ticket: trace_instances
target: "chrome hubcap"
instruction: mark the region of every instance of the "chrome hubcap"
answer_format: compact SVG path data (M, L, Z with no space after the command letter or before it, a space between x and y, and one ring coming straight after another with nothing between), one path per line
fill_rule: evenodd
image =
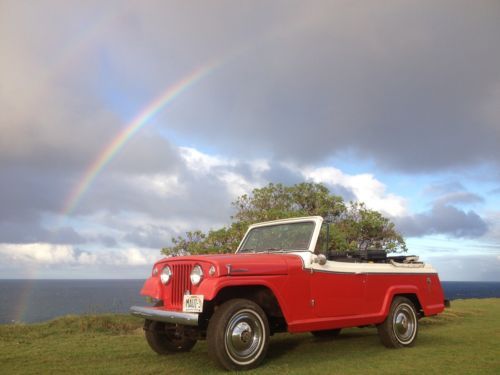
M233 361L241 364L250 363L259 355L262 350L264 341L263 336L264 332L263 323L261 319L256 313L251 310L242 310L233 315L226 328L225 341L226 351Z
M396 337L401 343L406 344L412 341L415 335L416 331L416 317L414 312L412 308L405 304L401 304L397 309L394 314L393 320L393 324L394 332Z

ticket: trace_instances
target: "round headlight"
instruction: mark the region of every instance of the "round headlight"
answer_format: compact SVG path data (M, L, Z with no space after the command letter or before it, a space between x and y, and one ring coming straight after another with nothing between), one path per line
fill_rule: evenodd
M202 268L199 265L195 265L192 270L190 276L191 283L194 285L198 285L201 281L203 277L203 272Z
M172 272L169 266L166 266L162 271L160 276L161 282L165 285L169 282L172 275Z

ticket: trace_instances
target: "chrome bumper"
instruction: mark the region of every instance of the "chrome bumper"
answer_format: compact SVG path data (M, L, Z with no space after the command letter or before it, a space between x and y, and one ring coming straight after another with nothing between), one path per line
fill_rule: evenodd
M150 320L183 325L194 326L198 326L198 313L188 313L172 311L164 310L158 308L152 307L148 307L132 306L130 309L132 315L146 319Z

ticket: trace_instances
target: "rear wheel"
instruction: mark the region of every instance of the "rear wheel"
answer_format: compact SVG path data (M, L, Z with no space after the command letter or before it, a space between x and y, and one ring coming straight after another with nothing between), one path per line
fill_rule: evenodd
M418 320L415 307L412 301L404 297L395 297L392 303L389 314L383 323L377 326L379 335L382 342L386 347L393 348L409 347L413 345L416 339L418 331Z
M262 362L266 355L269 343L269 327L267 318L263 310L255 303L249 300L241 299L234 299L226 302L217 308L209 322L207 333L208 349L210 357L222 367L228 370L244 370L256 367Z
M183 327L177 327L173 325L161 322L145 320L145 327L144 325L146 339L152 350L161 355L178 352L183 352L190 351L197 342L195 338L191 337L184 331Z
M311 331L311 334L316 337L319 338L325 339L337 337L340 334L341 330L342 329L331 329L331 330Z

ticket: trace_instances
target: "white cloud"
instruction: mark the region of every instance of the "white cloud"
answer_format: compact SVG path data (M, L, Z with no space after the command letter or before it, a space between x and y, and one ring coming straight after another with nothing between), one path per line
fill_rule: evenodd
M79 255L77 259L77 263L83 265L92 265L96 264L98 259L97 258L96 254L85 252L84 252L80 254Z
M237 197L249 193L253 189L254 185L250 182L245 179L242 175L235 173L226 171L219 174L218 178L225 183L229 192L232 197Z
M46 266L69 265L102 265L125 266L142 266L152 264L162 257L157 249L145 249L131 248L119 250L108 251L104 253L77 250L72 245L56 245L45 243L32 243L30 244L0 244L0 259L2 264L21 265L35 265Z
M150 175L142 175L137 177L135 176L133 177L132 184L138 188L150 191L160 196L167 196L180 195L183 190L182 184L180 183L177 175L157 174Z
M303 175L306 179L327 184L340 186L352 192L357 200L365 203L369 208L380 211L392 216L403 216L407 214L407 203L404 198L391 193L387 193L385 185L379 181L371 174L364 174L352 175L346 174L334 167L322 167L318 168L309 168L302 171Z
M151 265L161 257L161 256L156 248L154 255L150 252L145 251L134 248L132 248L121 252L122 258L118 260L118 264L125 265L136 266L147 265Z
M194 148L186 147L179 147L180 154L189 169L196 172L206 174L210 172L213 168L218 167L227 167L236 165L236 161L218 156L208 154L201 152Z
M269 171L271 168L269 161L265 159L256 159L249 162L253 173L257 174L259 173L263 173Z
M407 203L403 197L387 192L386 186L371 174L366 174L349 175L334 167L307 168L303 169L292 164L282 163L283 167L301 175L307 180L343 187L354 195L355 199L365 203L369 208L380 211L391 216L403 216L408 214ZM258 185L268 183L262 178L262 174L270 170L269 160L259 159L248 162L253 174L251 181L235 171L240 163L240 161L207 154L193 148L181 147L181 154L188 168L196 173L207 174L213 173L215 177L224 183L231 195L235 197L249 192Z
M206 154L194 148L184 147L179 147L180 153L188 169L195 173L207 175L210 174L215 178L224 183L232 198L248 193L255 187L255 183L251 182L240 173L235 172L240 162L234 159L229 159L219 156ZM269 169L269 163L263 159L258 159L249 163L251 169L254 174L259 174Z
M500 240L500 211L489 210L484 213L485 220L489 226L489 230L485 235L485 239L499 246Z
M304 169L289 163L279 163L282 167L303 176L305 180L324 183L328 185L339 186L352 193L356 200L366 203L369 208L380 211L391 216L403 216L408 214L407 203L403 197L387 192L386 186L372 175L367 173L354 175L349 175L334 167L321 167L317 168L311 167ZM238 172L238 168L244 163L240 160L226 158L216 155L210 155L190 147L179 147L180 153L188 169L195 174L210 175L223 183L232 197L250 193L252 189L268 182L262 175L271 170L270 163L267 159L257 159L244 162L249 166L252 173L251 179ZM157 190L168 192L175 191L180 182L171 176L165 179L157 178Z
M78 256L71 245L56 245L44 243L33 243L31 244L4 244L0 245L0 255L16 263L35 263L48 265L53 264L59 264L78 263Z

